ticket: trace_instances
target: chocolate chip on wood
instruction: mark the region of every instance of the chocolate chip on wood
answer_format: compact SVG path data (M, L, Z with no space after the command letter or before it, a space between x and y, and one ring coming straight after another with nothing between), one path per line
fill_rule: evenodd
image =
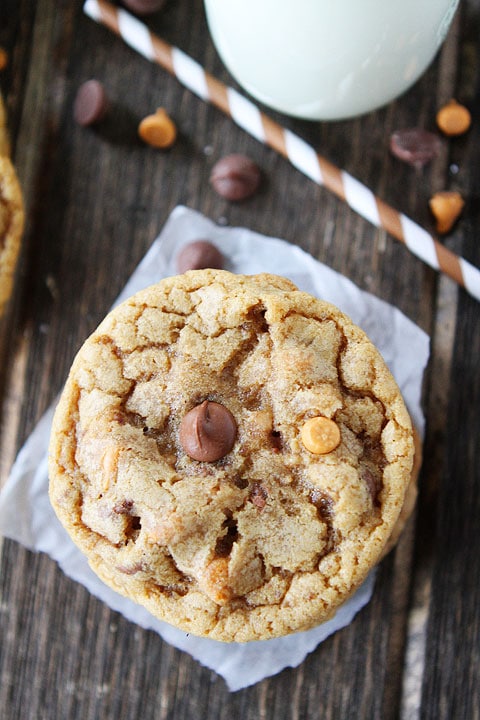
M82 126L89 126L94 125L102 121L105 117L109 107L109 103L105 89L102 83L94 78L83 83L78 89L74 102L73 113L75 121Z
M435 134L421 128L407 128L409 129L398 130L392 133L390 140L390 147L392 154L401 160L415 167L421 168L436 157L440 152L442 145L441 139Z
M162 9L165 3L165 0L122 0L122 4L128 9L134 13L138 15L145 15L153 13L158 11Z
M261 179L261 171L257 164L247 156L239 154L231 154L222 158L213 166L210 177L210 182L215 191L221 196L230 201L239 201L247 199L255 193L259 187Z

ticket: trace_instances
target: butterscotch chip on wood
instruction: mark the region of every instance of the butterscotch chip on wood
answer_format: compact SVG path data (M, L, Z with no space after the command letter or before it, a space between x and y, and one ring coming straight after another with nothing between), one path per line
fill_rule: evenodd
M381 356L363 332L335 307L298 290L289 280L272 275L238 276L223 270L203 269L168 278L132 297L112 311L79 350L55 413L49 453L50 497L56 513L97 574L116 591L145 606L155 616L193 634L223 641L260 640L305 630L328 619L363 581L387 545L400 515L410 481L414 453L411 422L397 386ZM311 418L323 418L323 432L310 434L327 452L319 453L305 447L302 429Z
M9 158L5 156L0 156L0 316L4 314L5 307L10 297L12 291L24 224L24 210L22 192L15 170Z
M469 110L463 105L452 99L437 112L436 121L439 128L445 135L452 137L461 135L467 132L471 124L471 115Z
M177 136L177 130L174 123L164 108L159 108L155 113L147 116L140 122L138 129L139 137L147 144L158 149L167 149L173 145Z
M461 195L456 191L439 191L432 196L429 201L429 207L435 219L436 231L440 234L445 234L450 231L462 212L464 207L465 203Z

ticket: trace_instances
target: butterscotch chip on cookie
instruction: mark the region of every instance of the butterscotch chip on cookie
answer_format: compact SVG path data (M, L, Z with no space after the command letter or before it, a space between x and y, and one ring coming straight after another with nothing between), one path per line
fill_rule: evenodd
M24 213L22 193L14 168L9 158L5 156L0 156L0 317L3 313L7 302L11 294L24 224Z
M365 334L335 307L298 290L290 281L273 275L241 276L221 270L196 270L163 281L139 293L112 311L84 344L74 362L54 417L49 457L51 501L58 516L97 574L111 587L145 606L152 614L190 633L224 641L245 641L271 638L310 628L330 618L378 562L400 514L412 471L413 447L411 422L398 388L382 358Z

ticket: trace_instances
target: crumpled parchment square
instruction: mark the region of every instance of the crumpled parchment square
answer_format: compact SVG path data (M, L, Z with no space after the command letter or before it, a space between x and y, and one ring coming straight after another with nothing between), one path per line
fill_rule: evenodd
M48 498L47 450L53 413L52 406L43 416L19 453L6 483L0 494L0 534L17 541L31 550L44 552L57 561L66 575L81 583L95 596L136 624L159 633L165 641L186 652L222 676L232 691L251 685L288 667L295 667L329 635L350 623L355 615L370 599L374 585L374 571L360 588L337 612L333 619L311 630L272 640L227 644L190 635L156 619L140 606L114 592L97 578L56 517ZM301 289L337 305L361 327L379 349L399 385L416 427L423 437L424 421L420 403L423 372L429 357L429 337L396 308L361 290L348 279L315 260L298 247L282 240L263 236L248 229L220 226L193 210L180 206L172 212L163 229L127 283L115 304L164 277L176 273L175 258L182 245L197 239L208 239L220 248L226 259L225 269L240 273L270 272L288 277Z

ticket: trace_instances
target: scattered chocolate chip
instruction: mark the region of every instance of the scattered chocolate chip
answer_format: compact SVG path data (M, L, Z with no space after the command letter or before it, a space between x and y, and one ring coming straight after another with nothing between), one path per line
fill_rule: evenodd
M82 126L88 126L96 124L103 120L108 110L109 102L103 85L94 78L83 83L78 89L75 99L73 109L73 115L76 122Z
M197 240L184 246L177 255L176 262L177 269L179 273L183 273L189 270L209 268L222 269L224 265L224 257L217 247L207 240Z
M261 172L256 163L246 156L239 154L232 154L222 158L213 166L210 177L210 182L215 191L221 196L230 201L240 201L249 197L255 193L259 186L261 178Z
M393 155L399 159L415 167L420 168L429 162L438 155L442 146L442 141L437 135L421 128L411 128L393 132L390 139L390 148Z
M158 11L163 7L165 0L122 0L122 4L127 8L133 12L139 15L146 15Z
M236 421L230 411L219 403L206 400L191 410L184 416L180 425L179 434L180 443L186 453L193 459L198 461L211 462L218 460L229 453L235 442L237 431Z
M260 510L263 510L266 504L268 496L268 492L260 482L253 482L252 487L249 498L254 505Z

